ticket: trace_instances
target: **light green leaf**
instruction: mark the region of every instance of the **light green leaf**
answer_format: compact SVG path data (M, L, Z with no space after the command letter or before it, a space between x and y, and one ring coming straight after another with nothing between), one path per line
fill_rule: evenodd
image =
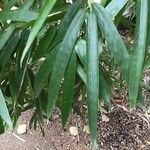
M124 6L127 4L128 0L112 0L106 7L105 9L110 16L112 20L113 19L114 19Z
M44 61L40 67L40 68L35 77L34 88L35 97L37 98L45 84L45 82L48 78L48 77L52 71L53 66L56 56L57 52L59 48L59 46L55 47L57 48L53 48L55 49L51 51L46 57Z
M6 104L4 97L0 88L0 115L8 125L11 129L12 127L12 122L10 118L8 110Z
M35 22L32 29L27 42L26 45L26 46L23 52L21 59L21 66L23 61L23 60L29 49L37 34L41 28L48 15L52 9L54 5L57 0L46 0L46 1L43 7L39 16Z
M85 67L86 65L86 41L82 39L80 39L77 43L75 47L75 49L81 61L83 66Z

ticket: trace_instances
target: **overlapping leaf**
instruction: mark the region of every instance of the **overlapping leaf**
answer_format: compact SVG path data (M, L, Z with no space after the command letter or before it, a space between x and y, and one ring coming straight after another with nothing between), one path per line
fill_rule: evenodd
M106 40L108 44L109 48L113 54L113 56L118 64L120 68L122 74L124 78L128 81L128 73L129 59L129 55L127 50L121 37L114 24L111 20L106 11L103 7L98 4L94 3L95 4L92 4L93 9L97 16L98 22L99 27L104 35L104 37ZM112 35L113 37L112 39Z
M98 52L98 37L97 24L96 15L91 13L89 14L88 15L87 34L87 98L88 114L89 126L93 149L96 149L97 147L97 142L96 138L97 132L97 115L98 107L99 89L99 71Z
M52 72L50 82L48 89L49 94L48 95L48 104L47 106L48 108L47 113L48 111L48 116L50 115L53 107L58 97L59 90L62 78L63 78L68 62L72 52L77 38L81 27L84 21L85 17L85 10L79 10L79 11L76 15L71 23L63 40L58 51L56 58L54 63Z
M107 6L105 9L112 19L114 19L124 6L127 4L128 0L112 0Z
M32 43L40 29L41 29L42 25L46 19L48 15L52 9L54 5L56 2L56 0L46 0L46 1L43 7L39 16L35 22L33 26L32 30L29 36L28 40L26 44L26 46L23 52L21 59L21 66L23 61L23 60L25 57L25 56L27 53Z
M5 99L2 93L1 88L0 90L0 115L8 125L11 129L12 127L12 122L10 118L10 117L6 104Z
M148 0L138 0L137 3L137 14L136 37L133 50L131 57L130 63L129 74L129 84L128 82L129 89L129 93L130 105L133 109L136 105L139 89L139 85L141 80L145 57L147 46L148 24Z
M74 93L75 78L76 72L76 54L74 51L73 53L68 64L65 74L64 79L63 92L62 105L61 110L62 126L64 127L67 121L69 114L72 104Z

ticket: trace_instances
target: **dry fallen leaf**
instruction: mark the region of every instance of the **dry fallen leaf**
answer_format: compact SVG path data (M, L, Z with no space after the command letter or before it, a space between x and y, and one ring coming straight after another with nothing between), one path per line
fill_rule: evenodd
M109 120L109 116L108 118L104 113L102 116L102 121L109 122L110 118Z
M83 131L83 132L87 132L85 133L90 134L89 130L89 126L88 125L84 126Z
M74 136L78 135L78 128L74 126L71 126L69 129L71 135L75 135Z
M17 134L23 134L27 132L27 125L25 124L20 124L22 125L18 125L17 132Z

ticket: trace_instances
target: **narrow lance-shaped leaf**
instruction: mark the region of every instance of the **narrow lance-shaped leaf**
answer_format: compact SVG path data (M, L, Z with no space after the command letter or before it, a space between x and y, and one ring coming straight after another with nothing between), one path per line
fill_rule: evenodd
M21 31L17 31L11 38L7 43L7 45L3 52L0 56L0 64L3 66L7 63L10 57L14 51L15 47L16 47L21 36Z
M77 43L75 47L75 49L77 53L77 54L81 61L83 66L85 67L86 65L86 41L82 39L80 39Z
M35 98L37 98L43 88L45 84L45 82L48 78L49 75L52 71L53 66L56 56L59 46L55 47L57 48L53 48L55 49L51 51L46 57L44 61L40 67L40 68L35 77L34 88Z
M55 104L56 100L57 100L60 86L62 78L64 77L64 75L68 62L72 52L77 38L79 34L80 29L84 21L85 17L85 10L83 10L81 9L76 15L72 22L71 23L63 40L58 51L56 58L54 63L52 72L50 82L48 89L48 99L47 112L49 117L51 114L52 109Z
M52 48L58 43L63 40L64 37L71 22L75 16L76 14L82 6L83 2L83 0L78 0L76 1L69 7L67 12L61 21L60 25L59 25L57 33L55 38L50 48Z
M109 49L112 51L114 59L115 59L119 66L122 74L124 78L127 82L128 80L128 72L129 60L129 56L128 52L120 35L111 19L104 8L98 4L94 3L95 4L92 4L93 9L97 16L98 22L99 27L104 35L105 38L108 43ZM112 37L112 35L116 35Z
M4 97L0 88L0 115L8 125L11 129L12 127L12 122L10 118L8 110L6 104Z
M15 10L7 10L0 12L0 20L3 21L11 20L12 21L20 21L27 22L37 19L38 15L38 13L34 11L23 9L19 9Z
M4 46L7 41L12 34L15 28L13 25L9 27L5 29L5 30L0 32L0 49Z
M129 72L129 84L128 82L129 90L129 94L130 104L131 108L134 108L136 106L138 94L139 92L139 85L141 80L143 68L144 66L144 62L146 50L147 45L148 23L148 0L138 0L137 3L137 16L136 33L135 31L136 35L133 51L131 56Z
M112 19L114 19L124 6L127 4L128 0L112 0L106 7L105 9Z
M76 54L74 51L71 57L67 67L66 70L64 78L63 94L62 102L61 113L62 127L64 127L67 121L69 114L69 112L71 108L73 100L74 92L75 79L76 71Z
M88 114L89 126L92 143L93 149L97 149L97 116L98 106L99 88L99 75L98 51L98 35L97 26L96 15L92 13L88 14L87 35L87 98Z
M77 67L77 72L80 77L84 83L85 85L87 83L86 74L85 70L82 68L80 64L78 64Z
M52 41L55 35L56 31L56 26L50 26L48 30L46 32L43 38L41 39L40 40L38 47L35 52L34 56L33 57L33 61L34 61L42 57L43 57Z
M99 87L99 94L101 99L103 99L107 106L110 107L111 105L111 100L110 102L111 94L111 87L109 86L111 86L108 81L109 80L110 82L109 76L106 75L106 71L105 73L102 67L101 67L99 71L99 81L100 79L99 84L100 82Z
M42 25L50 12L52 9L54 5L57 0L46 0L46 1L43 7L39 16L35 22L32 29L30 34L25 48L22 55L21 60L21 66L23 61L23 60L29 49L32 43L40 29L41 29Z

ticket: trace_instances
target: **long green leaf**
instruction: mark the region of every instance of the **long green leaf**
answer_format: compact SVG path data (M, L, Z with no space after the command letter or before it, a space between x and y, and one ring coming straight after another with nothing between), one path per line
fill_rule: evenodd
M97 149L97 114L98 106L99 88L99 73L98 50L98 37L97 24L96 15L92 13L88 14L87 35L87 98L88 114L89 126L92 143L93 149Z
M66 33L71 22L80 8L82 7L83 1L84 0L78 0L75 2L69 7L67 12L61 21L60 25L59 25L57 33L55 38L50 48L52 48L58 43L63 40L64 37Z
M124 6L127 4L128 0L112 0L106 7L105 9L112 19L114 19Z
M45 82L48 78L48 77L52 70L53 66L56 56L59 46L55 47L57 48L53 48L55 49L53 50L46 56L45 60L42 64L36 76L35 75L34 89L35 97L37 98L45 84Z
M131 108L134 108L136 106L139 89L139 85L141 80L143 68L144 66L144 62L146 51L147 46L148 22L148 0L138 0L137 3L137 14L136 31L136 37L134 45L134 48L131 56L129 72L129 84L128 82L129 90L129 94L130 104Z
M73 100L74 90L75 81L76 67L76 54L74 51L73 53L68 64L65 74L64 79L64 86L63 95L62 102L61 113L62 127L64 127L67 121L69 115L69 111L70 111Z
M46 0L46 1L43 7L39 16L35 22L33 26L32 30L30 34L25 48L22 55L21 60L21 66L23 61L23 60L25 57L25 56L27 53L32 43L40 29L41 29L42 25L50 12L52 9L56 1L57 0Z
M72 22L71 23L63 40L61 44L54 63L52 72L50 82L48 89L48 101L47 110L48 116L51 115L52 109L58 97L59 90L62 78L64 77L64 75L68 62L72 52L77 38L81 27L84 21L85 17L85 10L83 10L81 9L76 15Z
M7 43L7 45L0 57L0 63L2 66L2 67L6 64L13 52L18 43L19 40L21 36L21 31L18 32L18 30L11 38Z
M92 5L94 10L97 16L98 22L99 27L104 35L105 38L108 43L109 48L112 52L114 57L120 68L122 74L124 78L128 81L128 73L129 59L129 55L127 50L121 37L114 24L107 13L105 9L101 6L95 3L93 4ZM112 37L113 35L113 39Z
M12 127L12 122L10 118L8 110L6 104L4 97L0 88L0 115L8 125L11 129Z
M77 66L77 72L81 79L84 83L85 84L87 84L86 72L85 71L81 66L79 63Z
M109 80L111 79L107 79L108 77L102 68L100 68L99 73L99 81L100 79L99 84L100 82L99 87L99 94L101 99L103 99L106 104L106 105L110 107L111 103L110 99L111 97L111 86L108 82L108 80L111 81Z
M20 21L27 22L37 19L38 15L38 13L36 12L24 9L20 9L16 10L8 10L0 12L0 20L3 21L11 20L12 21Z
M82 39L80 39L77 43L75 47L75 49L81 61L83 66L85 67L86 65L86 41Z
M34 61L42 57L43 57L52 41L56 32L56 27L54 26L50 26L48 30L46 32L43 38L41 39L40 40L37 50L36 50L34 55L33 60Z
M0 49L4 46L7 41L12 34L15 28L13 25L9 27L5 29L5 30L0 32Z

